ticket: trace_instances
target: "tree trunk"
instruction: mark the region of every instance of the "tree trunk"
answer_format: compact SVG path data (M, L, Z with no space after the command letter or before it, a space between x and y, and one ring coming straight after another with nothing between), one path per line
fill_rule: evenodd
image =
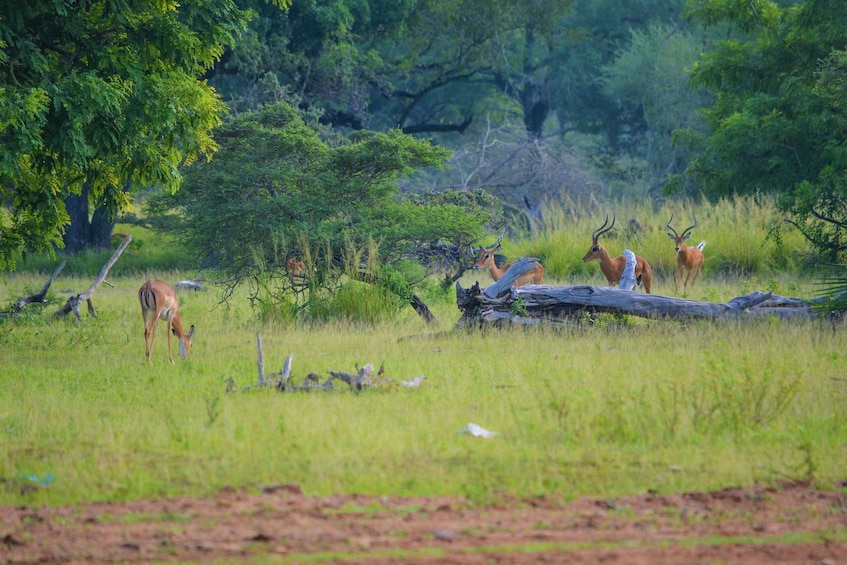
M70 222L66 229L63 239L66 251L71 254L76 254L90 248L109 248L111 234L114 224L110 219L108 210L103 207L96 208L93 215L89 215L89 194L88 185L84 184L80 195L72 194L65 198L65 206L70 218Z
M88 243L89 207L86 185L80 195L72 194L66 197L65 202L66 209L70 218L70 222L65 231L63 238L64 246L66 251L71 254L78 253L86 248Z

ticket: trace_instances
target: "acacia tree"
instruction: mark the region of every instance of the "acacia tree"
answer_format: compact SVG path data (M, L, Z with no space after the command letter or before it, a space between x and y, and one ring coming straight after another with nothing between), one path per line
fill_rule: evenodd
M210 134L226 108L212 88L199 79L245 27L249 13L238 8L234 0L177 3L140 0L90 0L86 2L57 2L50 0L0 3L0 198L0 269L12 269L26 251L51 252L54 245L60 245L69 217L64 200L70 195L81 195L85 186L90 203L113 214L125 207L131 198L125 186L156 186L175 191L181 182L180 167L212 153L216 147ZM288 4L288 0L273 0L279 8Z
M353 255L367 262L369 282L384 284L393 292L409 299L409 282L391 276L397 265L419 248L441 241L469 248L482 234L487 215L445 201L404 199L398 195L397 177L422 168L441 165L450 152L392 129L389 133L359 132L347 141L336 136L322 138L319 125L305 121L300 111L283 101L231 119L214 132L220 150L209 163L198 163L185 172L184 188L174 195L161 194L149 201L152 218L166 217L184 245L196 252L201 263L215 270L230 290L243 283L255 284L255 288L269 288L268 279L285 280L287 259L297 257L306 259L311 285L330 291L342 275L359 276L359 260L351 261Z
M705 135L682 130L678 136L696 152L687 171L712 196L765 193L777 194L778 202L813 245L826 257L843 259L847 252L847 111L847 53L843 50L847 42L847 3L824 0L805 0L783 7L769 0L757 0L743 3L727 0L700 0L692 16L709 25L729 25L735 32L714 45L693 68L693 84L711 89L716 95L716 102L704 113L709 130Z

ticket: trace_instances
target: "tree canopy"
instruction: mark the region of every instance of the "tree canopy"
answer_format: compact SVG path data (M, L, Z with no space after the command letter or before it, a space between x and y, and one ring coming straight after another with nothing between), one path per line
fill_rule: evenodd
M691 15L703 23L729 25L734 32L718 42L693 66L693 84L705 87L716 93L715 103L704 111L709 131L703 135L687 131L679 135L695 152L687 173L699 181L705 192L713 197L760 193L777 194L780 205L791 214L791 219L820 251L832 257L847 254L847 114L844 101L847 97L847 3L824 0L805 0L782 7L776 2L761 0L741 4L730 0L702 0Z
M233 0L209 2L150 2L143 0L91 0L83 3L31 0L0 3L0 197L0 268L12 268L26 250L41 252L59 245L68 217L63 202L67 194L79 194L85 184L94 203L115 213L128 203L127 186L160 186L171 191L179 187L182 166L210 155L216 148L210 132L227 109L212 88L199 79L245 29L250 15ZM276 0L277 7L287 4L287 0Z
M467 248L479 238L489 217L476 207L451 203L446 198L424 200L400 198L396 181L398 176L420 168L441 166L450 151L394 130L385 133L365 131L344 141L335 136L322 139L319 125L306 122L296 108L283 101L228 120L213 134L220 150L211 162L198 163L186 171L184 187L175 195L162 195L151 200L150 210L156 218L167 217L186 245L197 253L202 263L217 270L233 287L252 278L284 274L290 257L306 258L310 267L319 269L322 277L334 278L359 268L358 262L350 266L349 255L378 253L379 257L365 257L375 265L394 265L417 249L440 240Z

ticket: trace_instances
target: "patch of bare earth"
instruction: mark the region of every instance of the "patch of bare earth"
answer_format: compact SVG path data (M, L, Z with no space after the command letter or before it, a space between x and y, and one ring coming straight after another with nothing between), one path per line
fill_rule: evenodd
M264 560L363 563L515 563L538 562L655 564L670 563L812 563L826 565L847 564L847 498L840 489L818 489L796 483L775 488L728 489L709 493L633 496L607 500L589 499L560 503L547 499L513 500L478 508L461 499L353 496L305 497L295 484L272 487L257 495L228 490L206 499L183 498L92 504L58 508L0 507L0 563L89 563L228 560L239 562L263 556Z

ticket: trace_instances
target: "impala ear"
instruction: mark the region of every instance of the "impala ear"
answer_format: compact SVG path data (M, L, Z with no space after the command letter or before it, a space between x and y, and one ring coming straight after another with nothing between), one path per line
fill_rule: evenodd
M188 339L191 339L193 335L195 328L193 324L192 324L187 335Z
M670 239L674 240L676 239L674 235L669 233L667 234Z
M688 240L691 236L692 235L690 231L689 233L684 236L683 240Z

